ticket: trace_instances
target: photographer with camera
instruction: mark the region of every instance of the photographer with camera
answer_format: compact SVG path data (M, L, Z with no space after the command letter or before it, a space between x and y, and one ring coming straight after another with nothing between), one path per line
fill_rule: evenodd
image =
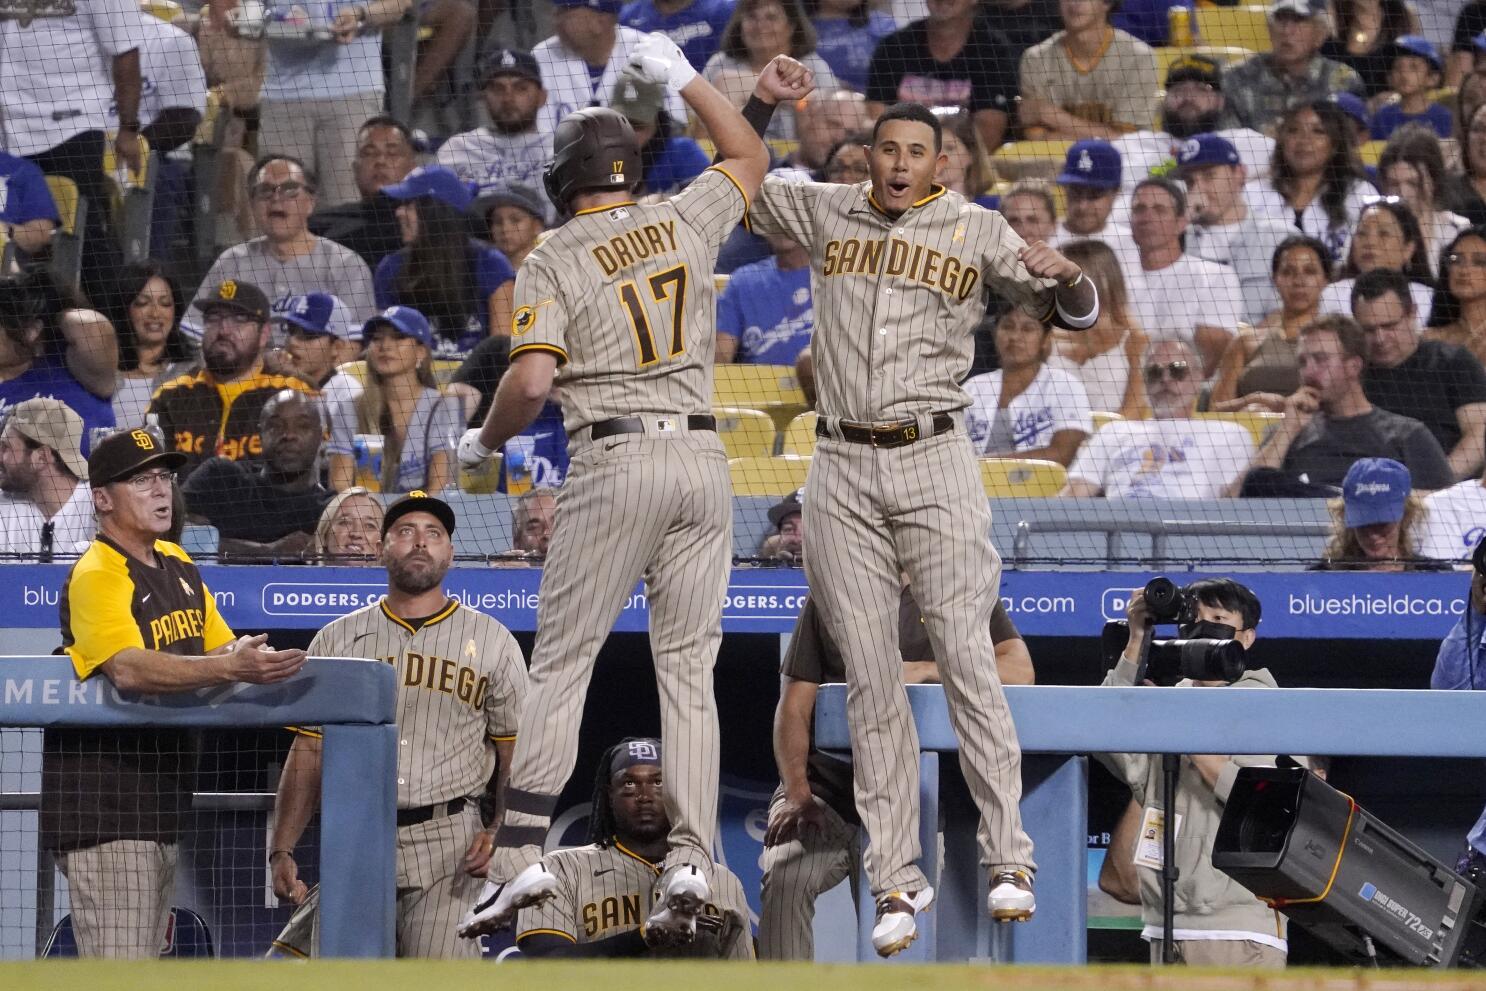
M1212 866L1211 853L1226 796L1240 765L1274 766L1274 756L1183 755L1166 760L1160 754L1095 754L1129 788L1143 812L1133 851L1110 849L1110 858L1133 856L1143 916L1142 937L1150 942L1151 962L1162 963L1168 916L1173 942L1167 962L1197 965L1284 967L1287 954L1284 919L1239 884ZM1270 688L1277 684L1267 669L1248 669L1245 658L1255 639L1262 607L1250 588L1229 579L1205 579L1180 589L1162 577L1133 593L1127 610L1128 632L1124 649L1102 684L1121 687L1150 684L1184 687ZM1166 837L1167 822L1163 768L1174 773L1175 834ZM1163 865L1168 854L1176 868L1169 914L1163 896ZM1179 640L1152 641L1154 627L1176 623ZM1113 623L1105 629L1107 639L1125 624Z
M1486 690L1486 538L1476 544L1471 560L1473 566L1468 604L1462 616L1451 629L1441 644L1430 680L1430 688L1438 690ZM1486 809L1468 833L1465 847L1456 864L1456 870L1474 880L1476 875L1486 871Z

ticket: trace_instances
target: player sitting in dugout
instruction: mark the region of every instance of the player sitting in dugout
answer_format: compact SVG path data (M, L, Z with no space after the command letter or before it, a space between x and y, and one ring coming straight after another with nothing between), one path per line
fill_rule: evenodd
M739 879L719 863L713 870L713 898L697 915L694 939L686 946L651 946L642 927L655 898L655 887L664 867L671 825L663 803L659 740L626 739L605 751L599 763L592 802L588 846L559 850L544 857L541 865L559 879L555 896L540 904L520 911L516 923L518 949L532 957L676 957L742 960L754 959L747 902Z

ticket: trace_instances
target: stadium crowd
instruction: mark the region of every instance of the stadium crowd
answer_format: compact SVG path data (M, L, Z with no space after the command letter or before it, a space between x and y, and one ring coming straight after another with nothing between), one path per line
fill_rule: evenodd
M4 477L10 553L50 556L71 525L62 489L31 474L81 478L69 467L108 431L146 427L189 458L179 480L190 522L216 527L223 559L307 557L345 492L522 492L560 488L566 467L560 388L486 478L462 474L453 450L466 426L480 424L506 363L516 270L558 217L541 181L556 121L584 105L611 105L632 123L644 151L640 198L675 194L710 163L711 142L674 92L623 68L646 31L667 33L701 74L741 105L770 58L789 53L815 72L816 93L777 114L767 135L777 171L838 183L864 182L870 122L898 100L929 104L945 124L940 184L1004 215L1021 238L1052 243L1085 269L1103 301L1098 323L1084 334L1051 330L989 295L967 379L967 433L981 458L1046 463L1063 498L1338 497L1355 461L1384 457L1404 466L1418 510L1410 556L1459 561L1473 545L1486 490L1486 71L1486 19L1473 2L1273 0L1244 30L1201 31L1206 8L1098 0L547 0L521 10L494 0L367 0L312 11L280 3L103 0L67 14L0 19L1 408L51 398L81 418L51 460L18 453L41 440L17 424ZM717 274L718 364L775 366L810 392L813 315L809 252L787 237L760 237L740 226L722 250ZM717 406L749 408L719 382Z

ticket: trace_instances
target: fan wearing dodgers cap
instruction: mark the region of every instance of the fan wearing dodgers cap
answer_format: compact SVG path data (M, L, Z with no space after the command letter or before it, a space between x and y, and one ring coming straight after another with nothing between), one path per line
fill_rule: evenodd
M543 165L551 156L551 127L538 127L539 114L549 99L540 67L532 53L520 49L498 48L487 53L479 64L477 76L490 124L452 136L437 151L437 163L454 171L462 180L475 184L482 196L506 185L516 185L541 191ZM544 220L550 219L551 209L544 192L539 194L544 205Z
M355 484L358 435L381 435L380 465L372 464L383 492L440 491L454 479L452 447L464 428L464 415L457 399L441 394L430 366L436 339L427 319L414 307L392 306L365 323L361 331L367 346L368 389L358 398L329 408L330 439L325 448L328 457L331 488L340 493Z
M511 319L515 272L503 253L483 241L470 236L468 212L474 201L475 187L441 165L415 168L402 182L385 187L381 192L399 202L396 212L406 246L381 260L374 275L375 300L379 308L400 305L415 308L427 318L434 331L434 357L461 358L498 328L503 333Z
M1319 563L1312 566L1312 570L1408 571L1447 569L1449 564L1422 559L1419 554L1426 506L1421 495L1413 490L1410 470L1403 464L1390 458L1362 458L1353 463L1342 482L1342 498L1331 502L1333 531Z
M1183 141L1177 149L1177 173L1187 185L1191 222L1187 229L1185 252L1209 261L1229 266L1237 277L1242 297L1241 319L1255 326L1280 305L1271 274L1271 264L1276 247L1296 231L1279 220L1250 207L1244 196L1248 173L1234 144L1217 134L1200 134Z
M1090 238L1102 241L1113 250L1127 273L1138 270L1139 263L1128 225L1110 219L1122 182L1122 156L1113 144L1100 138L1077 141L1069 148L1063 168L1054 181L1063 189L1065 201L1065 217L1058 222L1051 243L1057 248L1075 240Z
M1444 65L1442 57L1433 44L1422 36L1410 34L1399 37L1393 43L1392 57L1387 76L1389 89L1398 95L1398 100L1385 103L1379 107L1372 121L1371 136L1372 140L1387 140L1396 129L1408 124L1418 124L1430 129L1441 139L1453 136L1453 116L1448 108L1430 98L1431 93L1439 87Z
M361 328L354 322L349 310L339 298L329 293L314 292L290 298L278 320L287 333L287 352L293 371L318 389L327 408L362 395L363 387L358 378L341 370L339 366L358 359L362 351Z
M264 636L238 638L224 621L195 564L180 547L161 538L173 525L173 478L188 458L160 444L150 431L139 429L111 434L95 444L87 463L88 483L98 520L97 536L67 575L58 605L63 647L80 681L102 674L120 693L173 694L239 682L278 683L300 672L306 657L304 650L271 650ZM180 836L188 828L195 766L189 734L180 730L148 729L127 731L112 729L47 730L43 744L40 846L53 852L71 887L74 931L81 956L144 959L158 958L168 922Z
M554 33L531 50L547 88L548 97L538 116L538 128L546 134L552 135L559 121L574 111L593 106L607 106L621 71L648 35L617 23L622 0L552 0ZM668 87L665 108L674 120L686 120L686 105L675 87Z

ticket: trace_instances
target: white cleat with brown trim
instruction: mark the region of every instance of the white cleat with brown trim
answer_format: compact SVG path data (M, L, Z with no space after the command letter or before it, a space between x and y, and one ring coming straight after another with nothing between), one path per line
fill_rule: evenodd
M1034 914L1036 906L1031 877L1025 871L1015 870L998 872L992 879L988 899L988 908L993 920L999 922L1026 922Z
M887 893L878 898L876 906L876 921L872 935L873 946L880 957L890 957L904 950L918 937L916 915L929 909L934 899L934 890L930 886L916 892L895 891Z

